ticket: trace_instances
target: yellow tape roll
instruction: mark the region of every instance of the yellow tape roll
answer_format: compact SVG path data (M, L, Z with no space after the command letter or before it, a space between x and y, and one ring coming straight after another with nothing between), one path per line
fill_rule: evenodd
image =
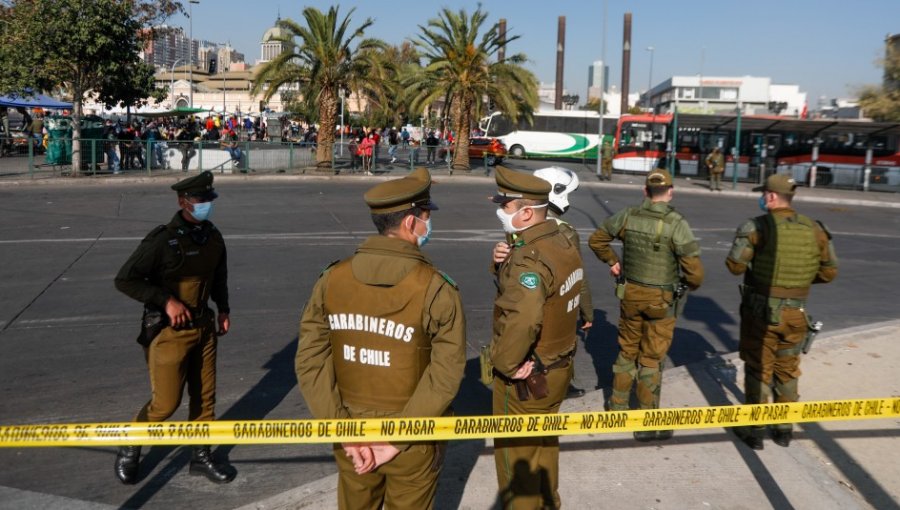
M669 429L676 430L826 421L843 421L900 417L900 398L880 398L770 404L600 412L496 416L459 416L455 417L327 420L262 420L242 421L12 425L0 427L0 447L49 447L72 446L234 444L278 444L391 441L396 442L475 439L498 437L552 436L626 432Z

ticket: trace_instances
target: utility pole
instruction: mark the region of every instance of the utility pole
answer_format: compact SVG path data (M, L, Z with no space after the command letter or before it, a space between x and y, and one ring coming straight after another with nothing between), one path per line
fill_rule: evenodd
M193 18L192 13L192 8L193 4L199 4L199 0L189 0L189 59L190 63L189 70L190 96L189 100L191 109L193 106L193 93L194 89L192 73L194 65L193 50L194 44L192 28L192 22Z

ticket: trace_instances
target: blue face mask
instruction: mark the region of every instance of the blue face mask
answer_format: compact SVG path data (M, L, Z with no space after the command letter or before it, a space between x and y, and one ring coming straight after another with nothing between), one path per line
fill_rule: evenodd
M210 201L208 202L193 203L193 211L190 211L190 214L198 221L204 221L208 219L212 212L213 206L213 202Z
M426 228L426 232L421 236L417 236L417 246L422 247L427 244L430 238L432 231L432 227L430 218L427 220L421 220L420 218L413 216L416 220L425 222Z
M764 212L768 212L765 196L766 195L761 195L758 200L758 204L760 209Z

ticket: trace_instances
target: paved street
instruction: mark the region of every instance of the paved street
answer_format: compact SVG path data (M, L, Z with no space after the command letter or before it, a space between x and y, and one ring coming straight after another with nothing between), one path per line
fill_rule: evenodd
M161 178L139 183L109 180L0 187L0 424L128 421L149 396L146 368L136 342L141 306L115 291L112 277L147 231L168 220L176 210L175 195L168 188L175 178ZM373 229L361 195L373 182L362 178L225 177L215 183L220 195L212 219L224 234L228 245L233 331L219 341L218 416L223 419L310 417L296 387L293 364L299 314L318 272L332 260L348 256ZM112 474L113 448L0 450L0 487L126 508L234 508L312 482L334 472L329 446L244 446L219 448L219 454L227 454L241 473L233 484L220 487L187 475L188 451L169 448L152 448L141 467L143 479L136 487L121 486ZM801 211L826 223L833 233L842 272L833 284L814 289L810 312L830 331L898 318L894 289L900 287L900 216L895 209L852 205L852 200L873 198L848 192L843 203L797 203ZM455 406L458 414L489 414L489 392L478 382L477 349L489 340L494 287L487 270L491 245L502 238L489 196L494 190L492 178L450 175L438 175L431 193L441 208L434 216L434 235L425 252L459 283L468 319L469 362L463 388ZM691 296L670 352L670 366L681 366L737 350L737 279L728 273L723 262L735 228L746 218L759 213L754 195L711 193L689 181L677 181L675 205L687 217L701 242L707 273L706 285ZM640 201L639 177L617 176L612 186L597 183L589 168L578 167L585 186L571 197L573 206L566 217L581 232L588 278L594 295L595 325L577 356L577 384L588 389L609 388L615 345L616 304L608 271L587 250L587 237L611 212ZM185 419L185 407L174 418Z

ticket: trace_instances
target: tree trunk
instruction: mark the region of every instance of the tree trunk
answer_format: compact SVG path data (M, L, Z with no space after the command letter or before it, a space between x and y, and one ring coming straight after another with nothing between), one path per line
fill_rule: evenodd
M330 168L332 164L335 123L335 117L337 110L336 92L330 87L326 87L322 92L318 100L319 112L319 126L317 148L316 156L317 160L317 168Z
M471 171L468 149L469 143L469 116L471 108L471 101L464 94L460 94L453 103L453 124L455 127L456 134L454 142L455 146L451 167L454 170Z
M73 133L72 146L72 172L73 176L77 176L81 170L81 122L83 111L83 92L80 82L76 80L73 86L73 101L72 124Z

